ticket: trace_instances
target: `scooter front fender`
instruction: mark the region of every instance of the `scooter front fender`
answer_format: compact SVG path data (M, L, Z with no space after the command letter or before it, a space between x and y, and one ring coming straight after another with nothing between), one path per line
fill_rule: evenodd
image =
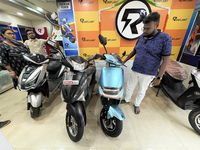
M67 105L67 109L70 114L74 116L77 121L77 122L79 126L82 125L86 125L86 116L85 109L82 102L74 102L76 103L71 103L73 104L69 103Z
M107 119L112 118L110 117L115 117L120 120L124 120L125 118L125 117L122 111L119 107L118 105L111 105L109 108L107 115Z
M40 107L42 103L42 92L35 93L31 92L28 94L28 103L32 104L31 105L31 106L36 107Z

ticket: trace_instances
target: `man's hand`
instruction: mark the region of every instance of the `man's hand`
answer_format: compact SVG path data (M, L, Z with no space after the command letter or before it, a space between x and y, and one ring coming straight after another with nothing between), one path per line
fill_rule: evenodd
M47 39L52 39L52 37L47 37Z
M151 84L153 85L151 86L158 86L160 84L161 80L155 78Z
M10 77L13 79L17 79L18 77L14 71L11 71L10 73Z

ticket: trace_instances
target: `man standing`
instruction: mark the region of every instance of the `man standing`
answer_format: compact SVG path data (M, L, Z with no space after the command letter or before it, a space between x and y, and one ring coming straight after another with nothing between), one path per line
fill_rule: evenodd
M47 56L45 49L44 50L44 45L46 42L46 40L42 39L37 39L35 35L35 34L32 29L26 29L26 33L29 38L29 40L26 40L24 44L28 49L29 47L30 52L33 53L41 54L45 56L46 54Z
M132 70L130 77L127 83L127 87L125 99L120 103L129 103L131 99L132 94L137 84L139 83L139 87L137 95L134 104L134 110L135 114L139 114L140 112L139 106L145 95L147 89L150 83L154 86L155 86L159 85L168 63L170 59L172 44L172 40L170 36L166 33L161 32L158 28L160 19L160 14L156 12L153 12L148 15L143 21L144 25L143 29L143 33L138 40L136 45L134 49L123 62L124 63L125 63L131 58L135 55L136 55L133 63ZM161 63L162 60L162 65ZM159 73L158 71L159 68Z

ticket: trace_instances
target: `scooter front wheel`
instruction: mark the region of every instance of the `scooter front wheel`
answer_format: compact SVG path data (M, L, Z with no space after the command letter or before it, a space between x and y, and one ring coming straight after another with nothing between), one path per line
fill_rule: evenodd
M188 118L191 125L195 131L199 134L200 134L200 109L198 108L194 109L189 113L189 114Z
M36 107L36 108L32 106L30 108L30 112L31 118L37 118L39 116L40 112L40 107Z
M72 141L77 142L82 138L84 131L84 125L80 123L80 125L78 125L77 121L73 115L72 115L68 112L67 111L66 118L66 125L67 131L69 136Z
M116 137L120 135L122 131L123 126L123 122L115 117L114 117L107 119L107 110L103 108L101 111L100 115L100 119L101 127L104 133L109 136L112 137Z

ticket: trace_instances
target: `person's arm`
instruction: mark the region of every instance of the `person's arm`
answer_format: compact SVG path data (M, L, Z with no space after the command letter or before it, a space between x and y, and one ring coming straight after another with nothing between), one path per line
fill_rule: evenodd
M133 50L123 62L123 64L124 64L136 54L136 50L134 48Z
M14 79L17 77L15 73L11 67L10 68L8 56L8 52L2 44L0 47L0 56L2 65L10 72L10 77Z
M9 71L10 75L11 78L16 79L17 77L16 73L14 72L12 68L8 65L4 67Z
M170 56L163 56L163 61L160 67L159 72L157 76L158 77L160 77L160 79L155 78L152 83L153 86L155 86L159 85L165 71L166 71L167 67L168 64L170 60Z
M24 43L25 47L28 48L30 48L28 46L28 42L26 41L28 41L27 39Z
M47 39L44 39L44 44L46 44L46 42L48 39L52 39L52 37L47 37Z

